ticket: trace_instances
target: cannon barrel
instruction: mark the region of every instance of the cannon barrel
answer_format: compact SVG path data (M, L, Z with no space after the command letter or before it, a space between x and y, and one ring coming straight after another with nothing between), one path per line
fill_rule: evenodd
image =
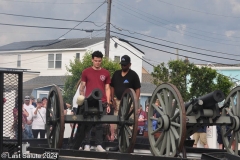
M101 90L99 89L94 89L91 93L86 99L89 101L91 101L94 100L92 101L97 100L101 100L101 99L103 95Z
M188 108L192 103L195 107L196 105L199 106L209 107L215 105L215 104L223 101L225 97L223 92L220 90L216 90L212 92L202 96L203 97L196 98L193 100L189 102L185 103L185 107Z
M202 96L203 97L199 97L198 99L203 101L203 106L206 107L212 106L216 104L217 103L222 102L225 98L224 93L220 90L216 90L212 92Z

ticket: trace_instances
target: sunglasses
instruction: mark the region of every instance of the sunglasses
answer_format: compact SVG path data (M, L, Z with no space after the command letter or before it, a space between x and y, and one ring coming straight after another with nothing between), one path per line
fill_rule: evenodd
M125 66L124 67L128 65L121 64L121 66Z

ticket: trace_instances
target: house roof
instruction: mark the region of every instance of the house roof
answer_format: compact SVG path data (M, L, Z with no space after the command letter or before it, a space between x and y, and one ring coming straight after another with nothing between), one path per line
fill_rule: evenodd
M151 83L141 83L141 93L148 94L152 94L155 89L156 89L156 85L155 85Z
M240 64L231 64L227 65L226 63L226 65L222 64L195 64L199 66L203 66L216 67L240 67Z
M103 37L95 37L93 38L82 38L68 39L52 40L48 40L30 41L24 41L11 43L0 47L0 51L8 51L20 50L24 50L43 49L54 49L73 48L84 48L91 45L104 41L105 38Z
M63 87L65 83L65 81L67 77L68 76L40 76L36 77L30 80L23 83L23 96L30 95L33 89L41 87L48 86L54 84L60 87Z
M148 73L142 73L142 83L153 83L153 79L154 79L152 75Z

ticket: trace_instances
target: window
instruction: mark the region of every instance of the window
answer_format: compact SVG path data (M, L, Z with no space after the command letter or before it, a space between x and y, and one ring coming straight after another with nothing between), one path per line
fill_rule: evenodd
M48 68L61 68L62 60L62 54L48 54Z
M62 63L62 54L56 54L55 68L61 68L61 63L62 65L61 61Z
M21 55L18 55L17 63L17 67L21 67Z
M76 59L80 61L80 53L76 53Z
M114 61L116 62L120 62L120 56L114 56Z

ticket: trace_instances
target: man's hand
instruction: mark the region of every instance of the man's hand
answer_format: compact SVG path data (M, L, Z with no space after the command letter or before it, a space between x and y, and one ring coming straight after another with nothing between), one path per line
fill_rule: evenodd
M106 112L109 113L110 113L111 109L110 110L110 106L111 105L107 104L107 108Z

